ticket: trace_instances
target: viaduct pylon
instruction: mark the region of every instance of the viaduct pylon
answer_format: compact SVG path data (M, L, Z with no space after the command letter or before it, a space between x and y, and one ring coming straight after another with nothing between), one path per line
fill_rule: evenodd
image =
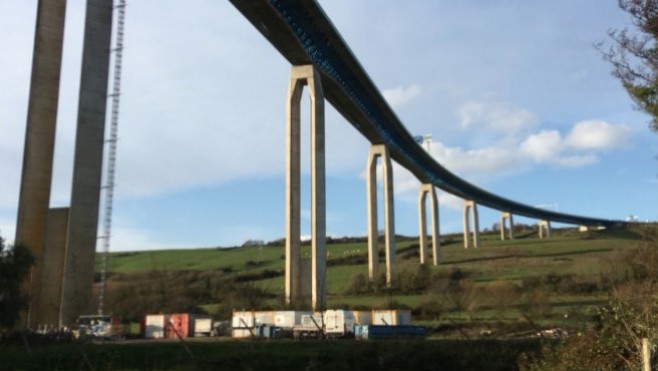
M432 243L432 251L433 265L437 266L440 262L439 251L440 238L439 229L439 224L438 201L434 185L430 183L424 183L420 185L419 200L419 230L420 264L427 264L427 253L426 208L426 200L428 193L430 197L431 209Z
M286 238L285 293L287 304L298 304L308 300L309 293L304 289L309 278L304 272L308 272L300 255L300 106L303 87L308 86L311 108L311 239L310 299L313 309L323 309L326 305L326 235L325 182L324 97L319 73L312 65L292 66L291 77L287 96L286 125Z
M70 208L49 209L62 53L66 0L39 0L38 5L32 71L15 243L24 245L33 252L36 262L22 289L30 296L29 308L21 316L19 328L34 328L40 325L69 325L81 314L92 310L92 293L103 152L113 10L111 0L87 0L76 138L76 143Z
M384 198L385 249L386 269L386 283L390 287L393 277L393 266L395 263L395 237L393 183L393 170L389 152L386 146L381 144L371 146L368 157L366 169L367 187L367 210L368 232L368 248L369 278L372 282L379 276L379 245L377 191L377 158L381 158L384 182L383 188Z

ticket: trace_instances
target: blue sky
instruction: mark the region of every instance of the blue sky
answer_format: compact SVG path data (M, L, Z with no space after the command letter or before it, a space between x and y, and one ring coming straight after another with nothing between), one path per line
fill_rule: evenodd
M657 219L658 191L658 136L647 129L648 118L637 111L592 44L607 39L606 30L630 25L630 21L613 0L564 0L532 2L518 0L470 1L429 1L333 0L319 2L410 132L433 135L430 151L444 166L482 188L530 205L551 204L561 212L621 220L632 214L651 221ZM284 105L290 66L227 0L144 0L128 1L112 250L122 250L237 245L248 239L272 240L284 236ZM0 233L11 241L14 233L29 86L36 0L5 0L0 3L0 30L4 51L0 57ZM366 235L366 193L364 171L369 143L327 104L327 231L332 236ZM52 201L52 207L69 205L84 9L84 0L68 0ZM413 236L418 234L417 198L418 182L398 165L394 171L396 232ZM444 233L461 231L460 199L441 193L441 228ZM309 184L302 186L302 234L309 234ZM497 211L480 208L481 227L490 227L500 217ZM310 150L305 139L302 154ZM517 222L534 223L518 217Z

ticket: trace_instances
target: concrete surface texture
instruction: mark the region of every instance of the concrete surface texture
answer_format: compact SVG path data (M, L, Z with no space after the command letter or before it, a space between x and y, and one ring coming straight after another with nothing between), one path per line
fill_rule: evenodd
M301 291L300 279L301 275L300 258L300 106L303 87L308 86L311 108L311 211L311 304L314 309L324 308L326 304L326 236L325 154L324 131L324 99L319 74L312 65L292 66L287 99L286 136L286 258L285 289L286 301L290 304L298 303L304 295Z
M32 314L38 313L40 291L41 271L44 265L43 247L50 196L59 90L66 5L66 0L53 0L38 2L33 58L23 162L15 240L16 244L24 244L34 254L35 264L31 271L30 276L24 285L24 291L30 295L29 310L21 314L19 328L25 328L37 325Z
M463 230L464 240L464 248L468 249L470 247L478 248L480 246L479 225L479 220L477 208L477 204L471 200L465 200L463 206L463 224L464 232ZM472 236L472 240L470 237L470 233L469 212L472 216L473 229Z
M513 217L512 213L508 212L502 212L500 220L500 230L501 240L505 240L508 236L510 240L514 240L514 232ZM509 228L507 231L506 226L507 221L509 224Z
M367 174L367 199L368 221L368 247L369 277L372 282L378 275L379 254L377 208L377 159L381 158L384 182L383 186L384 198L384 216L386 267L386 282L389 287L392 283L393 266L395 263L395 237L393 187L393 171L388 149L385 145L372 145L369 152L366 170Z
M549 220L541 220L538 222L539 236L541 238L550 238L551 236L551 225Z
M113 9L113 0L87 0L77 125L72 187L62 298L62 311L61 315L63 323L70 324L81 314L89 313L94 310L92 300L92 289L101 185L103 151L106 113Z
M38 311L34 311L34 323L38 326L45 325L51 327L58 327L62 325L60 316L62 293L62 279L64 272L64 264L66 245L66 241L69 212L69 208L55 208L48 211L47 225L44 242L43 257L44 264L42 270L40 285L41 289L41 293L39 300Z
M439 227L438 200L434 186L430 183L424 183L420 185L419 198L419 232L420 260L420 264L425 264L427 261L427 247L426 204L426 200L428 193L430 196L431 207L432 237L432 249L433 265L438 265L440 261L439 250L440 240Z

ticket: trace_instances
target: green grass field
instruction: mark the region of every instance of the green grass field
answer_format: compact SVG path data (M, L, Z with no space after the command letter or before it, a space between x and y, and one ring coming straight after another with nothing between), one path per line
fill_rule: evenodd
M555 230L551 239L540 239L532 232L520 233L514 241L500 241L497 234L483 234L481 248L464 249L460 235L443 236L439 266L429 266L429 274L439 287L428 286L417 292L405 292L403 288L392 290L383 289L356 294L350 291L359 275L367 276L367 246L365 242L327 245L328 266L327 273L328 308L385 308L392 307L413 309L415 315L430 307L435 313L429 317L425 314L422 322L431 325L458 324L480 329L495 324L511 325L522 322L527 325L531 314L533 323L547 327L558 326L577 326L590 321L596 308L606 303L608 299L603 283L616 264L619 251L636 246L640 239L639 234L628 230L616 230L580 233L574 230ZM226 277L242 277L256 287L272 295L263 302L270 308L281 307L283 292L284 248L280 246L259 246L227 249L215 248L111 253L109 259L109 268L114 278L129 282L132 276L149 271L170 272L168 277L175 277L180 272L224 272ZM406 239L396 243L395 283L420 272L416 239ZM461 284L465 288L452 292L446 291L445 284L457 271L463 278ZM196 304L213 315L222 302L202 301ZM310 257L310 247L302 246L302 257ZM268 278L259 279L259 273L265 271L272 273ZM384 271L384 259L380 256L380 270Z

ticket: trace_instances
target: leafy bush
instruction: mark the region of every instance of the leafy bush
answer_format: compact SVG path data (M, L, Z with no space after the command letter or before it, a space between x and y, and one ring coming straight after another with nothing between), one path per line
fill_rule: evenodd
M29 275L31 267L34 263L34 257L28 248L19 244L7 249L4 240L0 235L0 333L12 328L18 319L21 311L27 308L29 297L22 290L22 286L25 280Z

